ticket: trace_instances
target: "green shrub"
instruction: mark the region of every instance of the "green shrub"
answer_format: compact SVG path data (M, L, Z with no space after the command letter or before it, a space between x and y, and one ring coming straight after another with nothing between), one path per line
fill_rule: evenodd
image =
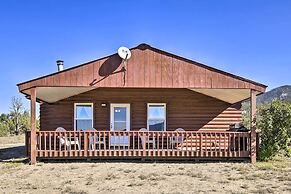
M0 137L3 136L7 136L9 133L9 129L5 123L2 123L0 120Z
M290 144L291 132L290 133L291 127L291 104L277 100L266 104L261 105L258 110L258 120L257 125L261 132L261 142L259 151L259 155L261 160L266 160L271 159L278 154L282 153L285 155L290 156L290 147L289 149Z

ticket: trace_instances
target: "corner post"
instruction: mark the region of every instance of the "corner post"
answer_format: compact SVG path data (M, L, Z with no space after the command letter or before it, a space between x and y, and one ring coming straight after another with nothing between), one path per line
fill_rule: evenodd
M256 138L257 138L256 135L256 94L255 90L251 90L250 93L250 112L251 110L250 114L251 130L251 140L250 151L251 163L256 163L256 149L257 145Z
M31 138L30 155L30 161L32 165L35 164L36 164L36 88L34 87L35 88L31 88L31 100L30 98L31 104Z

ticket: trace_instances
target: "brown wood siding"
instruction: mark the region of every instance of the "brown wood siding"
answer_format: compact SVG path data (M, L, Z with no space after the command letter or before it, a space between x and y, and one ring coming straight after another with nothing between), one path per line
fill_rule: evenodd
M118 88L99 88L94 90L78 95L69 98L52 104L43 103L40 107L40 112L41 130L54 130L60 126L70 130L74 130L74 103L87 102L94 102L94 128L100 130L109 129L110 117L110 103L130 103L131 107L131 129L136 130L147 126L147 103L167 103L167 130L174 130L177 128L181 127L187 130L212 129L215 130L228 130L229 124L241 122L241 111L232 105L208 96L186 89L148 89ZM107 103L107 107L101 107L101 103Z
M82 86L103 87L148 88L242 88L253 89L264 93L266 87L264 86L212 68L200 65L197 63L177 56L168 54L153 48L141 48L137 47L131 50L133 55L127 62L125 86L123 83L123 72L121 70L123 66L121 60L117 54L104 58L54 74L42 78L19 84L19 90L23 91L32 87L43 86Z

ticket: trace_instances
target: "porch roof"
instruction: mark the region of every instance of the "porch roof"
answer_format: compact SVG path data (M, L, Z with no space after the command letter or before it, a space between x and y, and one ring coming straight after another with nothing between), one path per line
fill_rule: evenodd
M250 97L250 90L255 90L256 94L263 93L267 86L257 82L213 68L201 63L184 58L150 46L146 44L142 44L137 47L131 48L132 56L127 62L126 67L124 66L122 61L116 53L112 55L108 56L92 61L61 71L18 84L19 91L30 97L30 88L37 88L37 98L42 101L49 102L54 102L91 90L101 87L118 88L187 88L219 99L230 103L234 103Z

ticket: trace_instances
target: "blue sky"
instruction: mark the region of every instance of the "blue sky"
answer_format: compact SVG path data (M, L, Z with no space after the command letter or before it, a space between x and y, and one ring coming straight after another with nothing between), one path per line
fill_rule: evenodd
M159 48L209 65L265 84L271 89L280 85L291 84L291 1L246 1L216 1L212 0L190 1L158 1L125 1L81 1L66 0L29 1L1 0L0 5L0 65L1 69L0 80L0 112L8 112L11 96L23 96L17 92L17 83L56 71L55 60L64 59L66 68L116 52L117 48L122 45L132 47L144 42ZM24 100L26 107L29 101Z

